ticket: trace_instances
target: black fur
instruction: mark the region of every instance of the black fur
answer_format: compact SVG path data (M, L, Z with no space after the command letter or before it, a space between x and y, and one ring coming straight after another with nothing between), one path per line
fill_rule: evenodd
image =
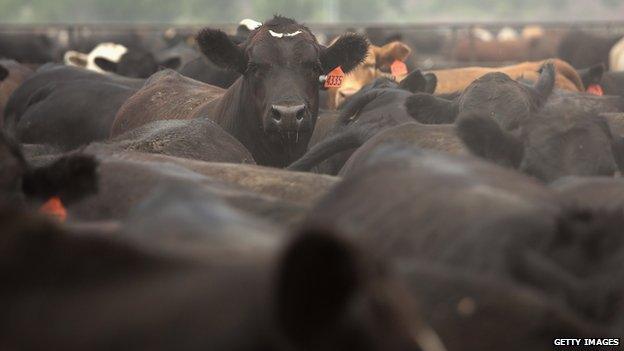
M418 92L422 92L426 91L428 82L420 70L414 70L407 75L399 84L399 88L409 91L413 93Z
M624 261L624 238L621 234L620 229L624 223L624 217L621 211L600 211L571 208L564 211L558 218L556 230L542 246L528 251L515 249L516 254L510 255L510 262L515 278L552 294L561 296L573 308L582 312L585 317L607 324L616 322L618 312L624 305L624 286L622 282L623 276L619 268Z
M359 147L364 143L369 136L364 136L360 129L346 129L344 132L332 135L314 146L299 159L286 168L289 170L296 171L308 171L321 162L340 152Z
M501 165L517 168L520 164L522 160L524 151L522 141L500 127L498 123L488 116L482 116L473 115L460 117L456 125L458 135L471 152L478 156L491 160Z
M1 81L5 80L8 76L9 74L9 72L4 66L0 65L0 81Z
M351 247L341 240L325 231L321 230L306 230L290 244L281 260L277 277L277 313L280 326L290 338L308 346L323 330L337 321L354 292L360 284L359 270Z
M227 34L220 30L204 28L197 34L196 39L198 45L203 54L212 62L216 65L222 68L238 72L242 74L245 72L247 65L245 54L241 48L233 43L227 35Z
M342 35L334 44L327 48L325 48L321 54L321 64L325 73L328 73L338 66L341 66L344 73L348 73L363 62L368 52L369 43L365 37L361 35L352 33L347 33L349 34Z
M541 107L546 101L552 93L554 88L555 82L555 74L556 74L554 65L550 62L546 62L542 67L540 76L538 80L533 87L537 94L538 100L537 107Z
M22 188L25 195L34 198L47 199L53 196L59 196L64 204L68 204L77 201L85 196L97 192L97 186L98 178L96 173L98 164L94 157L85 155L78 154L63 157L49 165L31 170L24 176Z
M9 151L10 155L18 160L21 165L25 168L27 167L27 163L22 152L18 142L14 138L10 136L4 131L0 130L0 145L5 146Z
M426 93L417 93L406 99L405 104L406 109L411 116L417 121L424 124L446 124L455 122L458 112L458 106L453 100L449 100Z
M605 65L601 63L587 68L576 70L581 78L583 85L586 89L591 85L598 84L602 81L603 75L605 72Z
M110 72L116 72L117 70L117 62L114 62L104 57L97 57L94 59L94 63L100 68L105 71Z
M431 94L435 94L434 93L437 87L437 76L433 73L425 73L424 77L427 83L426 82L426 87L424 91L423 92Z

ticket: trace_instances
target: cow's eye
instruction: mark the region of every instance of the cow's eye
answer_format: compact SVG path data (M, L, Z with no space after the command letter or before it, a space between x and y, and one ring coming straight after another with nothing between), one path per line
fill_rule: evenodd
M310 62L304 64L305 69L312 72L312 73L316 75L320 75L322 72L322 67L320 63L321 62Z

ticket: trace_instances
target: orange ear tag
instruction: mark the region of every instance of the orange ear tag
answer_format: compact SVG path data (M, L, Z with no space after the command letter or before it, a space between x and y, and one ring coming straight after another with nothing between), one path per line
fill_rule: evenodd
M67 217L67 212L60 199L61 198L54 196L56 197L52 197L40 207L39 211L44 214L48 215L57 219L61 222L65 221Z
M407 74L408 70L406 65L403 61L397 60L396 60L391 64L390 68L391 70L391 74L395 77L403 76Z
M604 95L604 93L602 87L598 84L591 84L593 85L589 85L586 90L587 93L600 96Z
M326 75L326 79L324 85L325 88L335 88L340 87L342 83L345 76L345 74L342 69L340 65Z

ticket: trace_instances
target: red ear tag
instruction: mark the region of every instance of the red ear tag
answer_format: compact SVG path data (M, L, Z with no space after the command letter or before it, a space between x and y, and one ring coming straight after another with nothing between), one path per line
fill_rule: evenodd
M335 88L340 87L342 83L345 76L345 74L342 69L341 66L337 67L327 74L324 86L326 88Z
M61 198L54 196L56 197L52 197L40 207L39 211L44 214L48 215L57 219L61 222L65 221L67 217L67 212L60 199Z
M604 93L602 87L598 84L591 84L593 85L589 85L586 90L587 93L600 96L604 95Z
M391 74L395 77L403 76L407 74L408 70L406 65L403 61L397 60L396 60L391 64L390 68L391 70Z

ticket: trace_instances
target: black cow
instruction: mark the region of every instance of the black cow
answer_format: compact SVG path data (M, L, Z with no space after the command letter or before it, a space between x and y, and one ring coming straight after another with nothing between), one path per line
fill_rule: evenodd
M160 154L204 161L255 164L253 158L247 149L237 140L226 132L213 121L207 118L199 118L191 120L163 120L150 123L129 131L98 146L113 150L135 151Z
M284 167L304 152L315 125L318 109L318 77L340 66L346 74L359 64L367 54L368 44L364 38L353 34L343 36L327 49L319 45L310 30L290 19L277 16L252 32L244 44L236 47L222 31L206 29L198 34L197 40L203 53L216 65L244 74L226 93L216 107L214 119L250 149L258 163Z
M621 313L623 306L624 277L617 267L624 260L622 237L619 228L624 219L621 213L605 214L566 208L556 194L534 179L471 157L450 156L390 144L369 156L368 160L350 171L336 188L317 204L308 216L307 223L323 223L338 229L374 252L376 256L390 259L397 267L409 267L418 263L434 263L453 268L455 272L471 273L483 277L491 277L539 291L549 296L551 301L562 300L578 317L598 325L609 325L614 332L621 324ZM547 323L541 326L546 331L550 327Z
M99 67L105 71L115 73L122 76L132 78L148 78L159 70L164 68L177 69L181 64L181 58L177 56L168 57L161 62L157 61L156 56L147 50L130 49L121 56L117 62L111 61L103 57L99 57L95 58L94 63Z
M558 192L565 202L572 206L587 208L598 211L620 211L624 210L624 181L622 178L604 177L584 177L572 176L562 178L557 181L550 184L550 187Z
M240 76L240 73L220 68L208 60L204 57L199 57L186 64L178 71L183 75L196 80L226 89L230 87Z
M444 96L436 96L424 93L416 94L405 101L406 109L416 121L427 124L436 124L453 123L459 114L467 114L478 112L496 119L506 129L513 129L518 127L519 123L541 108L547 101L553 90L555 79L555 73L553 64L546 64L537 82L532 86L520 83L512 79L504 73L496 72L486 74L472 82L463 92Z
M149 80L149 91L139 91L126 105L134 105L135 110L147 110L162 105L163 98L154 96L173 84L182 84L181 88L176 90L175 96L168 97L167 113L151 112L147 115L137 114L119 115L113 126L113 134L127 131L124 126L136 126L160 119L170 119L173 113L180 119L188 119L203 116L209 116L236 138L251 152L258 164L281 167L286 166L304 152L315 124L318 112L319 78L340 66L344 72L349 72L362 61L367 52L368 44L363 37L353 34L343 36L330 47L320 46L309 29L288 18L276 16L253 31L244 43L236 45L220 30L204 29L197 36L198 45L207 58L219 67L240 73L241 77L226 91L210 85L203 85L205 93L195 99L200 99L200 105L188 106L185 85L197 91L203 89L196 82L169 74L162 74Z
M108 76L74 67L49 65L40 69L15 90L8 102L5 111L5 129L23 143L45 143L57 146L64 150L69 150L90 142L107 138L117 110L136 90L142 84L142 80L116 76Z
M562 38L557 49L557 53L558 57L566 61L576 68L579 69L602 63L607 67L609 66L609 54L612 47L621 37L621 35L602 36L578 30L571 30Z
M550 95L542 94L532 100L530 93L525 100L520 99L521 94L511 95L502 95L500 85L478 84L479 80L473 82L477 94L470 95L470 87L458 98L459 112L456 123L460 137L473 153L503 165L514 167L545 181L552 181L567 175L613 175L622 165L622 137L612 135L608 122L598 113L617 111L624 105L624 100L620 97L596 96L591 94L556 91ZM525 90L526 86L500 76L510 86ZM462 100L470 102L462 106ZM542 74L547 76L546 68Z
M144 80L128 78L115 75L105 75L75 67L52 64L48 64L41 67L15 90L11 96L4 111L5 115L5 128L9 130L15 127L21 115L24 114L34 94L46 86L55 83L61 83L79 80L96 80L104 82L123 85L134 89L138 89L144 84Z
M3 259L0 263L0 275L5 283L0 290L9 310L0 317L0 323L7 326L0 331L3 347L50 348L67 350L115 348L121 350L149 349L156 350L310 350L328 351L335 350L400 351L419 350L419 342L428 351L426 329L417 317L415 305L389 270L381 269L382 265L350 243L320 229L307 228L299 233L283 247L279 231L234 211L215 199L198 194L192 187L182 189L173 187L156 194L127 220L124 232L105 236L58 227L31 214L0 207L0 227L5 228L0 246Z
M516 131L506 131L488 116L478 115L465 115L457 122L459 136L473 153L496 162L502 165L511 166L545 181L552 181L564 176L573 175L585 176L598 175L612 176L622 168L623 144L621 137L612 135L608 122L603 116L578 113L558 114L541 113L526 121Z
M4 133L0 131L0 205L16 208L33 204L39 204L55 196L59 197L63 204L71 204L97 191L97 179L96 169L98 164L93 157L77 154L56 157L52 162L40 167L36 167L27 162L19 145Z
M624 97L624 72L618 71L605 71L605 67L604 64L600 64L577 70L578 73L582 80L585 87L589 87L592 85L599 85L604 95L615 95Z
M119 84L86 79L60 83L50 83L34 93L29 101L25 112L18 117L18 121L13 132L21 142L38 144L42 143L54 145L64 150L70 150L82 145L107 138L118 109L136 90Z
M129 151L120 152L105 146L93 144L84 149L84 153L95 154L100 161L98 186L100 190L97 195L67 208L69 214L75 218L87 221L114 220L124 219L134 207L164 184L179 184L194 187L199 192L210 193L220 198L235 208L269 220L281 226L286 226L300 221L306 210L335 184L336 180L332 177L303 173L297 173L251 165L205 162L183 158Z
M42 64L54 61L56 57L60 52L60 47L56 42L45 34L40 33L36 33L8 31L0 34L0 57L12 59L22 63L35 64Z
M353 151L379 132L385 129L409 122L413 122L413 118L406 112L403 102L415 92L435 90L435 82L429 82L427 78L434 79L432 76L426 77L418 70L412 72L399 83L387 78L379 78L360 90L346 101L333 125L323 140L317 143L303 156L287 168L291 170L306 171L331 157L324 165L318 166L321 173L337 174Z

